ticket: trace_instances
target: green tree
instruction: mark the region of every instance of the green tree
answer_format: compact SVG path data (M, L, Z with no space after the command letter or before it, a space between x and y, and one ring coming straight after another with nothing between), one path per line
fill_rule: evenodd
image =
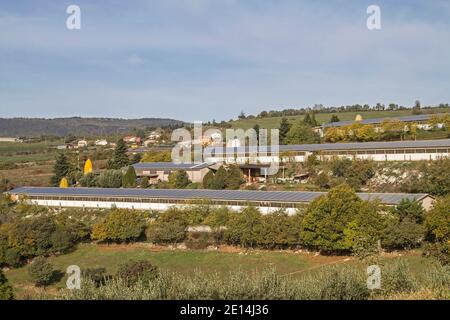
M120 188L122 185L122 172L119 170L107 170L103 172L97 177L96 182L97 186L101 188Z
M133 166L129 165L126 172L123 176L122 179L122 187L127 188L132 188L136 187L136 178L137 180L136 172Z
M214 178L213 189L220 190L221 190L225 188L225 180L227 176L227 172L224 166L221 166L217 171Z
M169 176L168 181L169 179L169 184L172 188L181 189L182 189L188 186L191 182L187 173L185 170L177 170L175 171L170 173Z
M339 117L335 114L333 114L330 120L330 123L339 122L340 122L340 121Z
M299 120L291 127L286 137L286 143L289 144L315 143L317 143L320 139L318 135L313 131L311 127Z
M215 175L213 171L211 169L204 177L202 182L203 188L208 189L213 189L214 187Z
M245 182L241 169L238 166L234 165L230 165L226 173L225 181L225 188L227 189L236 190L240 188L241 184Z
M149 185L149 178L146 176L145 176L141 178L140 186L144 189L149 187L150 183Z
M33 283L38 286L45 286L51 283L53 278L54 272L53 266L43 257L41 256L36 258L35 258L28 268L28 273Z
M291 126L287 118L283 117L281 120L280 126L279 129L279 136L280 144L284 145L286 142L287 135L291 127Z
M179 210L175 208L170 208L160 214L158 218L153 222L149 224L146 233L148 240L154 243L168 243L175 244L179 242L184 240L186 236L186 228L188 224L185 215Z
M425 211L421 203L417 201L406 199L402 199L400 203L392 210L394 214L398 215L400 221L407 218L419 224L423 222L425 215Z
M370 234L364 234L366 226L366 222L364 222L364 216L370 214L371 220L375 217L371 212L376 210L376 206L361 200L349 186L342 185L334 188L326 195L318 198L311 202L306 211L301 223L301 239L305 245L312 248L329 252L343 252L351 250L357 243L358 238L362 238L361 241L373 240L375 232L369 229Z
M240 245L244 247L253 247L258 244L261 240L261 234L263 227L262 219L261 214L257 208L253 207L247 207L239 212L233 212L231 213L227 224L224 236L228 243L236 245Z
M59 186L60 181L65 177L68 177L70 169L70 166L67 158L65 154L63 153L58 153L54 166L53 171L54 175L51 178L51 182L52 186Z
M6 277L4 274L2 269L0 267L0 300L13 300L14 298L13 290L11 286L10 286Z
M440 242L442 243L450 241L450 195L445 196L447 197L440 198L436 201L432 209L427 213L425 221L425 225L427 233L427 239L433 242Z
M103 241L122 242L134 241L140 238L143 234L145 226L145 220L142 212L133 210L119 209L112 209L106 218L93 226L91 235L92 239Z
M96 185L96 177L94 173L91 172L84 175L80 178L79 182L82 187L95 187Z
M108 168L111 169L120 169L125 166L129 165L129 159L127 153L127 148L125 143L123 139L121 138L117 140L116 145L114 152L113 157L109 163L108 164Z
M255 124L253 128L254 131L255 129L256 137L256 138L259 143L259 136L260 128L259 124Z
M261 236L258 243L268 249L280 248L284 248L297 245L299 244L300 224L299 215L290 216L282 210L276 212L264 215L262 215L262 222L263 224L261 232Z

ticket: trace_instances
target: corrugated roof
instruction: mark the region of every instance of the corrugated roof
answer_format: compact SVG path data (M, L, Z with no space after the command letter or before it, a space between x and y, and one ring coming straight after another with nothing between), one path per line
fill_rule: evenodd
M406 141L373 142L336 143L313 144L291 145L282 145L278 146L280 152L291 151L310 151L343 150L374 149L388 149L411 148L450 148L450 139L442 139L438 140L428 140ZM259 149L254 147L248 148L243 147L233 148L214 147L207 150L209 152L213 151L212 155L222 154L225 152L229 154L234 154L246 152L254 152ZM270 152L270 147L259 147L260 152Z
M161 199L202 200L252 201L267 202L310 202L316 198L326 194L326 192L305 192L283 191L254 191L232 190L203 190L199 189L195 190L187 189L132 189L122 188L118 189L96 188L66 188L44 187L21 187L9 191L10 194L24 195L57 196L82 196L105 197L121 197ZM395 205L400 203L402 199L420 200L428 196L427 194L380 193L358 193L359 197L364 200L373 200L378 199L384 204L391 205Z
M170 162L143 162L139 163L133 164L134 169L149 170L165 170L163 169L172 170L197 170L201 169L206 168L210 165L206 163L185 163L177 164Z
M439 113L441 114L429 114L415 115L398 117L376 118L368 119L364 119L360 121L342 121L330 123L323 124L322 126L323 128L334 127L339 127L354 124L352 123L369 124L377 124L387 120L395 120L403 122L425 121L429 119L433 116L441 116L445 114L443 113Z

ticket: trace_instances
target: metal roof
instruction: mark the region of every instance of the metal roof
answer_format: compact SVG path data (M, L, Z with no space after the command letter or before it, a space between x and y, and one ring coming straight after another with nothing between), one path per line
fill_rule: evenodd
M265 191L222 190L180 189L143 189L113 188L109 189L105 188L68 188L46 187L22 187L8 191L8 193L18 195L51 196L77 196L139 198L164 199L197 200L214 200L237 201L279 202L296 202L300 203L309 202L321 196L326 194L326 192ZM373 200L378 199L384 204L391 205L395 205L400 203L402 199L417 200L421 200L428 196L427 194L381 193L358 193L359 197L364 200Z
M336 150L348 150L371 149L388 149L411 148L450 148L450 139L441 139L439 140L428 140L406 141L371 142L338 143L311 144L293 145L282 145L278 146L279 152L294 151L307 151L311 152L315 151ZM260 148L252 147L242 147L232 148L214 147L208 149L212 156L227 153L231 155L247 152L256 152L257 149L260 152L270 152L270 147L258 147Z
M343 121L328 123L322 125L323 128L334 127L339 127L354 124L352 123L369 124L377 124L387 120L395 120L403 122L425 121L429 119L433 116L442 116L446 114L442 113L439 113L441 114L429 114L415 115L398 117L376 118L368 119L364 119L360 121Z
M205 168L206 168L210 165L207 163L184 163L178 164L170 162L143 162L139 163L133 164L134 169L149 170L166 170L164 169L171 170L199 170Z

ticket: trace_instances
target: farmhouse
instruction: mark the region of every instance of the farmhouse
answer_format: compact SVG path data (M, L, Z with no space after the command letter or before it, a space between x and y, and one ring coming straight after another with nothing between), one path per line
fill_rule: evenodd
M141 163L137 163L133 165L136 172L137 177L143 177L145 176L149 178L150 182L167 181L170 173L179 170L183 170L187 172L189 178L192 182L196 182L201 183L204 177L209 171L209 164L205 163L197 164L178 164L166 162L143 162Z
M328 160L336 157L340 158L359 159L371 159L375 161L406 161L435 160L444 157L450 157L450 139L436 140L401 141L383 142L341 143L309 144L297 145L280 145L278 149L267 147L244 147L230 148L216 147L207 149L208 157L204 160L208 162L247 163L262 163L281 162L304 162L308 156L315 155L321 160Z
M327 194L323 192L301 192L279 191L258 191L224 190L176 189L142 189L70 188L38 187L23 187L14 189L8 192L13 200L23 200L36 205L52 207L112 208L111 207L146 210L164 210L170 207L202 203L217 206L227 206L234 210L239 210L250 205L257 207L265 214L284 208L290 214L295 213L297 208L309 203L318 197ZM404 199L419 201L426 210L430 209L434 199L427 194L366 193L357 193L362 200L378 200L383 204L389 206L396 206Z

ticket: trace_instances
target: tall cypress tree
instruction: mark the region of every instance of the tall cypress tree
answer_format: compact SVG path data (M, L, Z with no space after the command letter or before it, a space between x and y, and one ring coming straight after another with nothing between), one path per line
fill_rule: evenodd
M68 176L70 170L70 166L67 158L65 154L63 153L59 153L56 158L56 162L55 162L53 170L54 174L51 178L51 182L52 186L59 186L60 181L64 178Z
M137 178L135 170L133 166L129 166L125 174L122 179L122 186L125 188L132 188L136 187L136 178Z
M283 117L281 120L279 131L279 136L280 144L286 144L286 137L289 131L291 126L287 118Z
M110 161L109 165L108 165L110 169L120 169L125 166L129 165L129 159L127 153L127 148L122 138L120 138L117 142L112 161Z

